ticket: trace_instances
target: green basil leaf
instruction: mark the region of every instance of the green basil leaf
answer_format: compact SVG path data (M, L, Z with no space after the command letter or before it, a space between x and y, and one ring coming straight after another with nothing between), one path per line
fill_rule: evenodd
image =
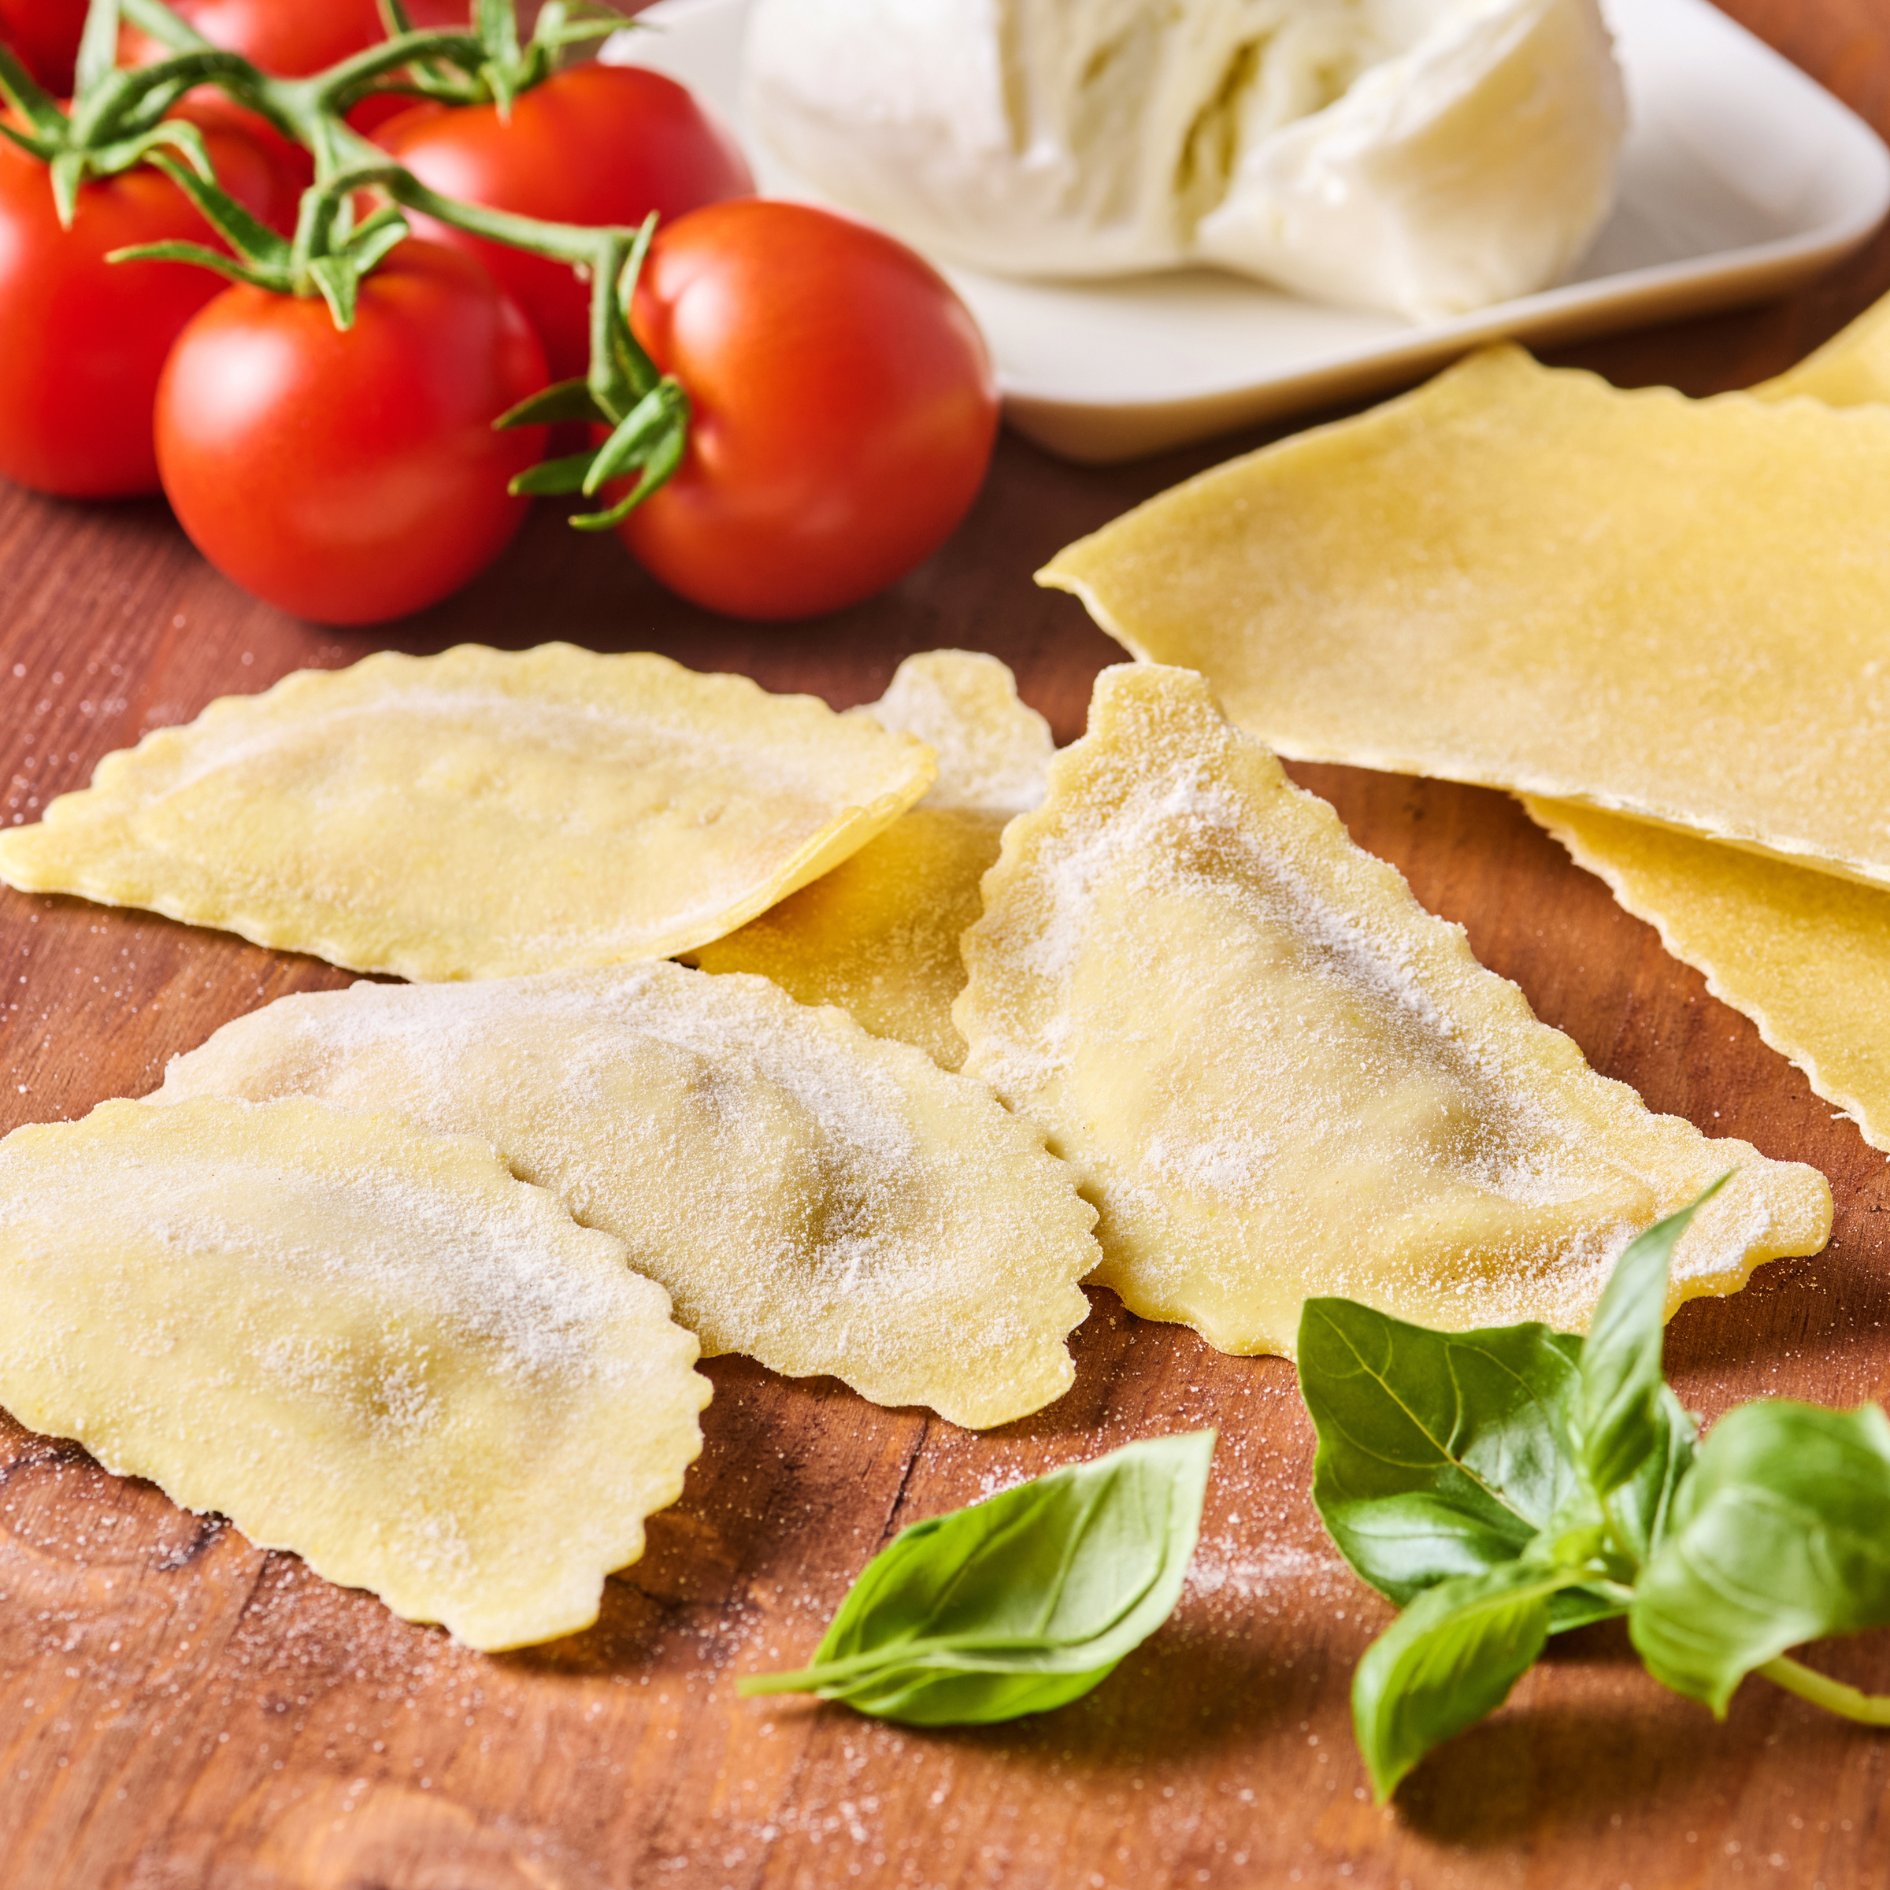
M1381 1804L1429 1750L1493 1713L1540 1654L1551 1630L1551 1601L1578 1576L1521 1562L1442 1582L1419 1596L1366 1652L1355 1673L1352 1695L1355 1734Z
M1313 1486L1314 1503L1335 1543L1362 1578L1400 1605L1446 1579L1493 1570L1520 1557L1552 1524L1558 1534L1573 1527L1584 1496L1576 1465L1574 1430L1581 1342L1537 1324L1455 1333L1436 1333L1347 1300L1324 1297L1306 1302L1297 1339L1301 1390L1318 1434Z
M959 1511L908 1527L868 1565L837 1614L808 1670L746 1677L737 1686L742 1695L809 1690L872 1714L919 1725L992 1722L1059 1706L1089 1691L1173 1612L1195 1546L1215 1436L1212 1430L1139 1442L1088 1463L1067 1467Z
M1668 1533L1678 1492L1696 1461L1698 1433L1696 1422L1665 1385L1660 1386L1653 1413L1655 1443L1628 1481L1610 1493L1606 1505L1613 1527L1614 1538L1633 1564L1631 1573L1645 1568L1662 1546Z
M1644 1465L1673 1447L1672 1431L1663 1409L1662 1352L1672 1252L1696 1213L1730 1178L1724 1175L1687 1207L1649 1227L1629 1245L1614 1268L1598 1303L1581 1355L1580 1432L1583 1464L1595 1497L1603 1502L1642 1471Z
M1630 1636L1650 1672L1670 1688L1705 1702L1721 1717L1743 1676L1799 1643L1890 1623L1890 1422L1876 1405L1845 1413L1784 1400L1764 1400L1732 1410L1711 1431L1675 1501L1670 1533L1638 1582L1629 1616Z

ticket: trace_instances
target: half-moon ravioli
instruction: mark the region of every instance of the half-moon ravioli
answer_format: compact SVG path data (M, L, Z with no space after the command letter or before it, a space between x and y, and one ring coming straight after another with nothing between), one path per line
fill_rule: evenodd
M225 1512L258 1545L294 1549L330 1581L370 1589L406 1618L442 1623L471 1646L494 1650L566 1635L595 1621L603 1577L643 1553L645 1515L674 1501L701 1443L698 1414L710 1397L693 1337L670 1320L667 1294L628 1267L621 1242L578 1226L551 1194L515 1180L485 1144L299 1100L263 1105L206 1099L166 1110L108 1101L80 1122L22 1127L0 1143L0 1402L32 1429L79 1440L111 1471L150 1478L187 1508Z
M925 793L935 769L923 744L803 696L771 696L743 676L695 674L656 654L600 655L553 643L518 654L465 645L424 659L383 651L339 672L298 671L259 696L220 698L189 726L159 731L102 761L89 789L55 799L41 823L0 833L0 876L17 888L142 907L354 968L425 980L485 977L667 956L722 935L844 859Z
M1010 669L989 655L944 649L904 659L883 699L858 713L925 741L937 754L940 774L924 800L839 866L730 935L686 956L709 972L747 971L770 977L806 1004L838 1004L873 1034L916 1044L947 1069L959 1068L966 1050L950 1012L965 979L958 937L981 913L980 880L998 856L1003 827L1017 813L1040 804L1054 743L1045 720L1018 699Z
M1537 1021L1516 986L1477 965L1460 929L1423 912L1399 873L1352 844L1328 804L1291 786L1268 748L1228 727L1198 674L1139 665L1103 672L1086 737L1054 762L1045 807L1012 823L985 887L985 915L963 940L970 979L955 1014L971 1048L966 1067L1045 1132L1100 1209L1101 1283L1144 1316L1188 1323L1226 1352L1290 1352L1305 1297L1341 1293L1419 1323L1454 1328L1539 1318L1566 1330L1584 1327L1612 1263L1632 1236L1733 1168L1737 1176L1696 1218L1677 1251L1671 1300L1736 1290L1759 1262L1818 1249L1830 1233L1830 1190L1820 1174L1648 1112L1629 1088L1594 1074L1569 1038Z
M1092 1211L1035 1129L1008 1113L981 1084L944 1072L913 1047L873 1038L837 1009L803 1007L763 979L655 964L464 985L399 987L362 983L338 993L289 996L233 1022L170 1067L156 1102L203 1096L316 1096L348 1110L392 1110L429 1129L473 1133L491 1142L519 1176L557 1191L581 1221L621 1237L635 1267L666 1286L706 1353L742 1352L787 1375L833 1374L880 1404L924 1404L969 1427L1007 1422L1059 1397L1074 1377L1065 1337L1088 1311L1078 1283L1096 1262Z

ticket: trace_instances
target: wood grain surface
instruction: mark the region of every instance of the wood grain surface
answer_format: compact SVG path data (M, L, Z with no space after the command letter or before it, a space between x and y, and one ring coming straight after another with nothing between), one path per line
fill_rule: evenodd
M88 1460L0 1421L0 1883L149 1890L718 1890L855 1885L1162 1890L1187 1886L1852 1886L1890 1884L1890 1743L1750 1681L1723 1726L1642 1675L1617 1626L1567 1636L1493 1721L1428 1761L1389 1811L1372 1807L1348 1731L1351 1667L1389 1613L1335 1558L1306 1497L1312 1437L1285 1363L1221 1357L1187 1331L1138 1322L1101 1291L1076 1339L1077 1388L1039 1417L984 1436L732 1359L715 1362L704 1453L642 1562L611 1580L595 1631L530 1653L482 1658ZM974 516L931 564L875 602L809 628L754 630L705 618L648 585L612 542L579 539L545 508L496 571L449 604L389 631L350 635L299 624L244 597L197 559L161 505L70 506L0 491L0 771L7 819L83 782L105 752L295 668L470 639L517 647L560 636L603 650L650 648L848 705L877 695L902 654L944 644L996 651L1067 742L1079 732L1092 674L1118 654L1068 597L1036 591L1029 574L1051 551L1256 435L1125 469L1075 470L1007 436ZM1741 1297L1685 1307L1668 1350L1682 1395L1707 1414L1765 1392L1850 1404L1890 1390L1890 1196L1884 1160L1501 795L1335 768L1297 768L1366 846L1404 869L1427 907L1467 926L1476 953L1653 1107L1823 1168L1837 1195L1836 1235L1826 1254L1765 1269ZM736 1675L804 1658L862 1562L897 1528L1008 1481L1152 1432L1213 1423L1223 1432L1199 1558L1174 1621L1085 1702L1001 1729L914 1734L799 1701L738 1702ZM152 1087L165 1061L229 1018L288 991L342 985L344 973L152 917L0 892L0 1126L80 1115L101 1099ZM1714 391L1779 371L1890 286L1884 238L1795 300L1593 346L1569 356L1623 381ZM1736 0L1730 10L1890 133L1890 0ZM1890 1689L1890 1637L1867 1637L1816 1656L1862 1685Z

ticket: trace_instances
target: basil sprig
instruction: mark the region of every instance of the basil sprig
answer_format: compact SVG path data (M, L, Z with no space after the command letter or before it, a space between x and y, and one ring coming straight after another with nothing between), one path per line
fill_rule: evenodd
M1325 1526L1355 1571L1404 1610L1361 1660L1353 1684L1354 1730L1381 1803L1430 1749L1494 1712L1557 1631L1620 1614L1650 1674L1722 1716L1741 1679L1753 1671L1848 1718L1890 1725L1890 1700L1874 1699L1784 1657L1790 1646L1890 1623L1890 1420L1874 1405L1847 1414L1784 1400L1760 1400L1729 1413L1704 1442L1662 1377L1661 1350L1672 1253L1681 1233L1724 1178L1691 1206L1646 1230L1616 1264L1585 1340L1534 1324L1441 1334L1338 1298L1307 1301L1298 1338L1301 1389L1318 1434L1313 1495Z
M1216 1432L1208 1430L1139 1442L1087 1463L1066 1467L967 1508L908 1527L868 1565L841 1606L808 1669L743 1677L737 1688L743 1696L810 1691L876 1716L916 1725L988 1723L1061 1706L1087 1693L1170 1616L1195 1548Z

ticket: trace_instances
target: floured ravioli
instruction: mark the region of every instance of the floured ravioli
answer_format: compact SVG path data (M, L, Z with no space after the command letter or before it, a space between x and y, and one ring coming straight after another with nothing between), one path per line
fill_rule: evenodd
M1754 1020L1766 1042L1804 1070L1815 1092L1845 1109L1875 1148L1890 1150L1890 892L1718 843L1582 806L1525 797L1526 810L1583 866L1605 880L1623 908L1655 925L1671 954L1703 971L1713 994Z
M1013 822L985 890L986 914L963 940L970 980L955 1013L971 1048L966 1068L1042 1129L1101 1209L1102 1283L1143 1316L1189 1323L1223 1351L1289 1353L1305 1297L1342 1294L1424 1325L1459 1328L1532 1319L1580 1330L1626 1242L1730 1168L1739 1172L1693 1223L1677 1251L1671 1301L1736 1290L1764 1260L1815 1251L1829 1235L1830 1191L1819 1174L1647 1112L1630 1089L1590 1072L1571 1040L1535 1019L1517 988L1476 964L1459 929L1423 912L1397 871L1353 846L1327 804L1291 786L1267 748L1226 725L1199 675L1141 665L1103 672L1086 737L1053 763L1046 806Z
M727 937L688 956L712 972L747 971L769 976L806 1004L838 1004L875 1035L916 1044L948 1070L960 1067L966 1048L951 1018L951 1005L965 982L958 937L981 914L980 880L997 858L1002 831L1010 817L1040 804L1054 744L1044 719L1019 701L1009 668L988 655L942 649L903 661L885 697L865 711L885 727L914 735L937 751L939 778L920 804L840 866Z
M17 888L142 907L350 967L426 980L484 977L665 956L720 936L851 854L925 792L935 770L924 745L800 696L770 696L744 677L694 674L657 655L602 656L554 643L518 654L465 645L425 659L384 651L339 672L298 671L259 696L217 700L190 726L159 731L101 762L90 789L56 798L42 823L0 833L0 877Z
M805 1008L764 980L656 964L465 985L397 987L360 983L343 992L288 997L223 1027L200 1049L174 1061L155 1100L312 1095L349 1110L393 1110L427 1129L473 1133L490 1141L520 1177L556 1191L581 1221L621 1237L634 1265L673 1293L677 1319L700 1336L705 1353L742 1352L787 1375L834 1374L879 1404L926 1404L958 1423L986 1427L1026 1414L1060 1396L1074 1376L1064 1339L1088 1311L1078 1283L1095 1263L1094 1215L1036 1130L1007 1113L982 1086L940 1070L918 1050L871 1037L838 1010Z
M440 1622L471 1646L495 1650L569 1634L596 1619L603 1576L642 1554L645 1515L676 1500L701 1441L697 1415L710 1398L693 1337L672 1322L663 1289L629 1269L621 1242L578 1226L549 1193L517 1182L484 1144L296 1100L254 1107L210 1099L167 1110L108 1101L81 1122L22 1127L0 1143L0 1402L32 1429L78 1440L112 1471L151 1478L185 1507L225 1512L258 1545L295 1550L330 1581L370 1589L406 1618Z
M1072 589L1136 656L1204 671L1235 722L1287 755L1481 783L1631 814L1890 885L1890 833L1881 781L1890 741L1890 668L1882 626L1890 617L1890 410L1733 395L1693 402L1666 388L1619 392L1590 374L1541 368L1515 348L1476 355L1404 399L1265 449L1184 483L1057 555L1042 579Z

